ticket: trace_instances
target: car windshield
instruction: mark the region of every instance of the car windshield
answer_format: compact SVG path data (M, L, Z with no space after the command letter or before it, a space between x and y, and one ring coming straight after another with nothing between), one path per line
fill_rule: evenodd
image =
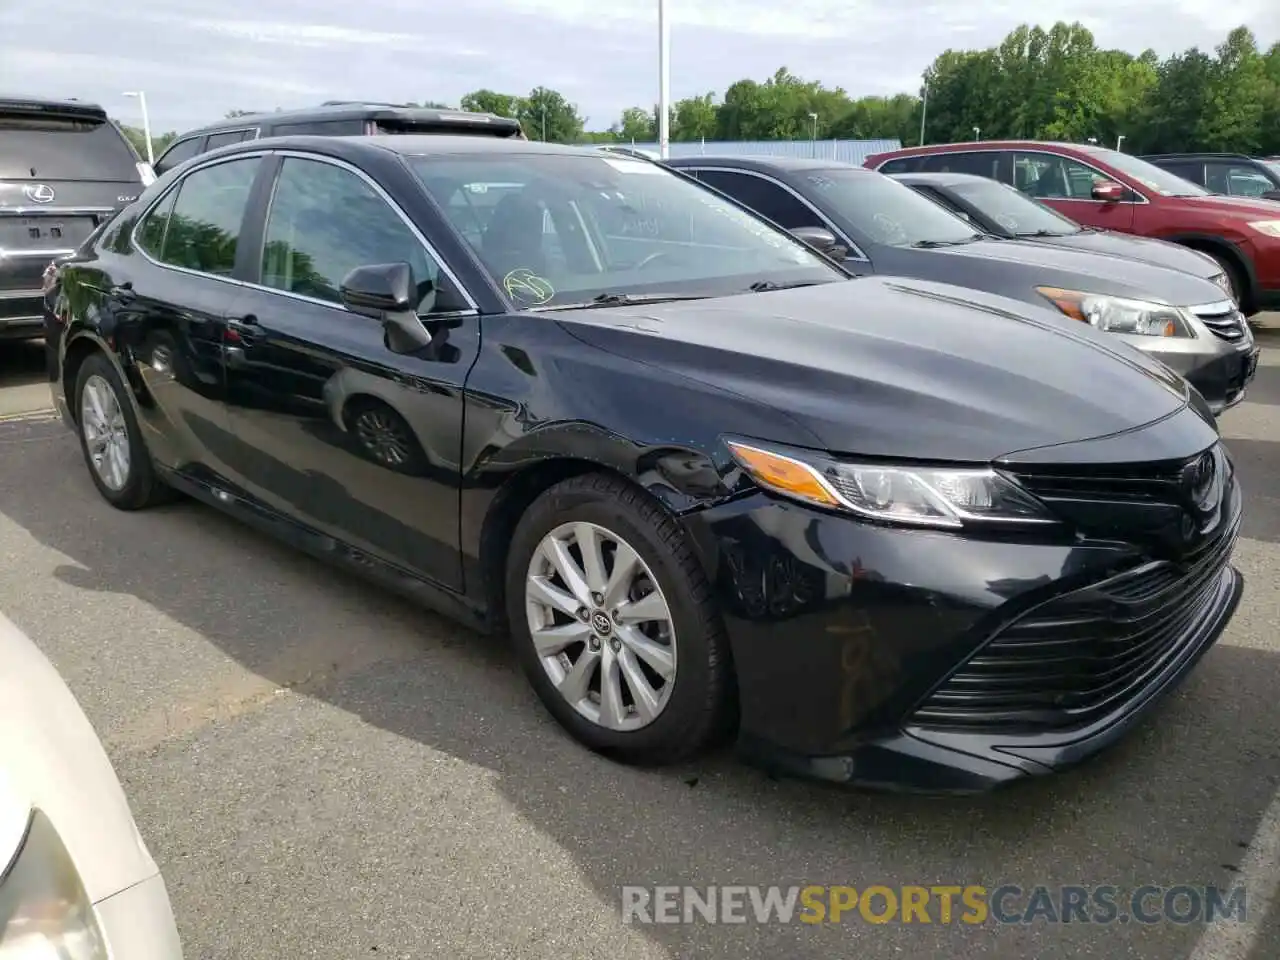
M416 174L512 301L523 307L556 307L607 299L728 295L756 289L844 280L848 276L795 239L748 214L716 194L651 162L619 156L568 154L505 154L407 158Z
M948 185L947 189L1016 236L1065 236L1081 232L1081 227L1073 221L1030 199L1013 187L985 178L976 178Z
M1093 156L1160 195L1165 196L1209 196L1212 192L1138 157L1117 151L1106 150L1090 151Z
M851 227L873 241L892 246L928 246L962 244L981 237L971 226L933 201L885 175L855 168L832 168L806 172L803 176L808 193L818 198L834 213L843 217Z
M135 181L139 178L138 159L125 139L112 123L95 120L0 115L0 178L87 181Z

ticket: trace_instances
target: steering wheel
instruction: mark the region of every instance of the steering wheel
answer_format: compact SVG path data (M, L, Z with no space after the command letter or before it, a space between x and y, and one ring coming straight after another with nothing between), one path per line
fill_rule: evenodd
M652 253L646 256L635 265L633 269L638 270L646 269L649 265L659 260L670 256L670 252L661 250Z

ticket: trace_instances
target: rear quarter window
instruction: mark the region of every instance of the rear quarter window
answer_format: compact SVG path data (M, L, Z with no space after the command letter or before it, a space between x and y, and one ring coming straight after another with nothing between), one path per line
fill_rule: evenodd
M906 157L888 161L877 168L879 172L887 175L894 174L914 172L919 169L920 158L914 157Z
M75 118L18 116L0 115L0 179L39 179L46 180L139 182L138 157L120 131L109 121Z

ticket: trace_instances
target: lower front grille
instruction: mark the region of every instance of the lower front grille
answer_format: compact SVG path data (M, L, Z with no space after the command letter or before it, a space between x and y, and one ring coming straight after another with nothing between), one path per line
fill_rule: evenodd
M1191 312L1216 336L1228 342L1237 342L1243 338L1245 325L1242 315L1231 304L1191 308Z
M1201 642L1219 624L1224 592L1224 572L1240 528L1238 515L1233 523L1195 555L1176 565L1168 562L1151 563L1101 583L1052 599L1007 625L934 692L915 713L914 722L935 727L1031 731L1076 729L1102 717L1142 690L1147 682L1183 651Z

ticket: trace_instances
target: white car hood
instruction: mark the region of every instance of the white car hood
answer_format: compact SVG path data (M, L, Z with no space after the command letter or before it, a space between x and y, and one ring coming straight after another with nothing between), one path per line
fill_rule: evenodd
M96 903L159 872L138 832L125 795L100 741L73 695L41 650L5 617L0 614L0 732L0 843L0 871L8 865L20 845L32 808L40 809L50 820L76 864L89 899Z

